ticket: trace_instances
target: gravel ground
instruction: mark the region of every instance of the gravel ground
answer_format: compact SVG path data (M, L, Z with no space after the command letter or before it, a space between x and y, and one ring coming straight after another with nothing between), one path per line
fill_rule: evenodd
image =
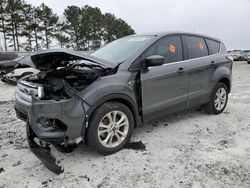
M0 81L0 99L1 103L2 101L6 102L4 101L9 101L14 100L15 88L14 86L11 86L4 83Z
M228 105L223 114L215 116L213 115L208 115L203 112L193 111L167 117L135 129L132 141L141 141L146 145L146 150L141 150L125 149L115 154L108 156L102 156L92 151L83 144L76 148L74 152L69 154L62 154L53 149L54 154L63 164L65 168L65 172L60 175L56 175L49 171L44 166L30 151L28 147L25 132L25 124L16 118L13 106L14 87L0 83L0 187L115 187L225 187L250 187L250 77L250 66L245 62L235 62L233 70L233 87L232 92L229 97Z

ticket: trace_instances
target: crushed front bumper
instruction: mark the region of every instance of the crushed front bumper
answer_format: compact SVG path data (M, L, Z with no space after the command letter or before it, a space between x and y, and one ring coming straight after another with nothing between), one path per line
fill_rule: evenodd
M26 122L28 121L34 132L40 140L51 143L58 143L58 144L66 142L67 140L71 140L82 136L85 130L83 130L84 126L85 118L85 112L82 105L78 100L73 98L68 100L54 101L39 100L35 101L28 101L23 98L19 93L16 93L15 109L18 118ZM56 122L56 124L47 125L50 121Z
M64 172L64 168L61 166L59 166L59 165L55 158L51 153L51 150L48 144L47 143L44 147L41 142L40 145L35 141L36 135L30 126L28 122L27 125L27 137L28 143L32 152L40 159L47 168L56 174L60 174Z
M81 137L83 135L82 128L85 128L84 124L85 120L85 112L83 104L78 100L74 98L66 100L56 101L52 101L40 100L30 99L17 89L16 95L15 106L17 117L27 123L27 135L28 143L32 152L42 161L47 168L57 174L64 172L63 168L57 162L55 158L51 153L50 144L54 145L55 148L61 152L67 153L72 152L72 147L74 139ZM61 127L48 126L43 123L49 121L57 121Z

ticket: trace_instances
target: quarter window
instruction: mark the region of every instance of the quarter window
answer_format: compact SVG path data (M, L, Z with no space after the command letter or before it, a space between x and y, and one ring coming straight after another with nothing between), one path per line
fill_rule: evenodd
M214 40L206 39L207 44L209 49L209 53L210 55L214 54L219 53L220 47L220 43Z
M208 51L207 46L203 38L199 37L191 36L184 36L187 46L187 50L189 59L197 58L205 56L208 56Z
M183 60L183 53L181 37L179 36L168 36L161 39L148 50L145 55L145 58L150 56L153 55L159 55L164 57L164 63L169 63L181 61Z

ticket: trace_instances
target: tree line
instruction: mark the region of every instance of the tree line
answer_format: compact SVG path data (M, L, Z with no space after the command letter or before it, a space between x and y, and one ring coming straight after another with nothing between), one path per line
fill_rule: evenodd
M0 0L0 32L2 35L4 46L4 50L7 51L10 49L17 51L23 50L28 51L35 51L43 49L49 49L55 41L63 48L72 48L75 50L81 50L88 51L96 49L108 42L127 35L134 34L134 30L123 20L110 13L103 14L99 8L93 7L87 5L83 7L73 6L69 6L65 9L62 17L60 17L49 7L43 3L40 6L36 7L22 0Z

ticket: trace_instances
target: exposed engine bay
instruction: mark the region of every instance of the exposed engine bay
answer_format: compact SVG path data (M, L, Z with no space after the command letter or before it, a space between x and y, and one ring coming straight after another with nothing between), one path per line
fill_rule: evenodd
M29 66L37 70L37 74L25 76L18 80L17 85L15 108L18 118L27 122L27 136L29 145L31 150L45 165L49 169L57 174L63 173L63 168L57 162L51 153L49 144L53 144L55 148L62 152L71 152L75 145L81 141L84 134L81 130L84 124L87 125L88 121L88 114L86 110L88 104L83 97L84 93L81 92L95 81L103 80L100 78L116 73L120 64L112 63L96 57L78 52L65 49L51 50L38 52L31 56L29 61L24 62Z
M70 96L65 88L66 86L71 89L77 91L82 91L93 82L100 76L102 76L112 73L111 68L104 68L99 65L92 64L92 65L81 62L68 63L67 67L59 67L55 70L46 71L42 71L35 75L30 76L22 79L34 85L38 85L38 90L39 96L37 97L41 100L52 100L50 99L57 100L66 99L70 98Z

